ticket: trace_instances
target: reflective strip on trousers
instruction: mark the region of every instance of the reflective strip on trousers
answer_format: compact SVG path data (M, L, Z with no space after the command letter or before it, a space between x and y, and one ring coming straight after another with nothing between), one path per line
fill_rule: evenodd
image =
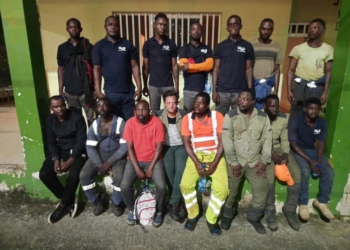
M188 209L197 203L197 198L196 198L191 201L193 202L187 203L186 204L186 208Z
M95 182L89 185L82 186L82 188L84 191L92 189L96 186L96 183Z
M196 196L197 192L195 191L187 195L183 194L184 199L187 200L188 200Z
M219 215L220 214L220 210L216 208L214 204L210 201L208 205L210 206L208 207L211 207L216 215Z
M211 195L211 200L215 201L220 208L225 202L226 201L221 201L212 194Z
M98 142L98 141L91 140L87 140L86 143L87 146L97 146Z
M113 190L118 191L120 192L121 190L121 188L119 187L113 186Z

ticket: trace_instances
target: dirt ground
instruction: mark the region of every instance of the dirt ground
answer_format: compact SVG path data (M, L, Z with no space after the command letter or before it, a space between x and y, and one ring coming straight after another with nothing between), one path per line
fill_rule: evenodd
M80 203L80 208L77 216L72 220L68 215L56 224L48 224L47 219L48 215L54 210L55 204L46 200L31 200L26 194L20 192L0 193L0 249L68 249L72 250L79 249L260 249L333 249L350 249L350 222L335 220L328 223L313 215L308 223L303 223L299 232L293 231L288 225L283 215L278 214L279 229L275 232L268 231L266 235L258 235L246 220L244 211L240 211L229 231L223 231L222 235L218 237L211 236L207 228L204 217L201 218L194 232L185 231L182 224L172 221L167 214L163 224L160 228L147 227L148 233L144 233L139 226L127 226L126 221L126 213L118 218L109 210L98 217L94 217L89 204ZM262 220L266 226L265 219Z

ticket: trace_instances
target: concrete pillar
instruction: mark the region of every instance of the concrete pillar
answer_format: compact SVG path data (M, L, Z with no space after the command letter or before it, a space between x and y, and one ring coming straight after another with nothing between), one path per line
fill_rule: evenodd
M334 166L335 176L330 205L333 210L337 207L337 211L342 215L350 216L350 195L348 199L346 194L350 194L350 183L344 188L347 184L350 167L350 38L348 30L350 26L350 1L342 1L340 18L335 49L333 66L328 100L326 113L326 117L328 124L327 152Z
M48 93L42 47L39 18L36 1L34 0L0 0L0 8L8 57L16 107L25 158L26 168L17 176L1 175L2 184L7 185L10 189L15 187L19 184L23 186L27 192L33 195L39 193L42 195L41 191L48 193L47 189L37 180L32 178L32 173L37 172L40 168L44 159L44 141L42 132L45 118L49 113L48 104Z

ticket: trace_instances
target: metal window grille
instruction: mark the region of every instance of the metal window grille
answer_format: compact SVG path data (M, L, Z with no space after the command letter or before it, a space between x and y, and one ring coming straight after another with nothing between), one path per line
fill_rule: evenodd
M213 49L219 43L220 35L221 14L215 13L166 13L169 20L168 27L168 37L177 43L178 49L189 42L189 36L190 24L195 21L199 21L203 25L202 42ZM113 12L112 14L119 19L121 36L133 42L134 46L138 49L140 61L142 57L142 47L145 41L152 37L154 35L153 24L156 13L137 13Z
M307 37L308 27L309 23L290 23L289 28L288 36L291 37Z

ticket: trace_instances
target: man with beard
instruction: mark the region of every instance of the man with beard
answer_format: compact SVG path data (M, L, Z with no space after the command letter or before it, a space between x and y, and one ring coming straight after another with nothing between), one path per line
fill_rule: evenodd
M153 27L155 32L155 35L144 43L143 48L144 65L143 76L144 85L143 94L150 97L150 101L152 114L155 114L160 108L161 99L164 92L168 90L174 90L179 94L179 78L177 60L177 47L174 41L171 40L166 34L168 23L168 17L163 13L158 13L154 19ZM149 89L147 84L148 80L149 76Z
M166 184L163 161L161 156L164 138L164 131L163 124L160 119L150 114L150 110L148 102L144 100L140 100L135 107L135 116L130 119L126 122L124 133L124 139L127 144L128 157L121 185L121 192L123 199L129 210L127 221L128 225L134 225L135 221L133 212L135 199L134 198L134 183L137 178L142 179L147 179L152 178L155 184L156 188L155 198L157 203L156 208L157 211L153 221L153 226L157 227L161 226L163 219L163 206L166 195Z
M268 18L262 20L259 29L259 38L251 42L254 49L255 60L253 72L254 80L254 87L256 94L256 103L255 105L257 109L262 110L264 106L267 95L271 94L272 87L274 87L273 94L277 95L278 93L280 74L280 65L282 62L282 50L280 45L276 42L270 39L274 29L274 23L272 19Z
M104 26L107 34L105 38L97 42L93 50L94 79L95 81L95 90L97 98L101 98L106 95L112 105L112 112L119 117L127 120L133 116L134 112L135 102L141 99L141 82L140 71L138 63L138 54L136 49L130 41L120 37L120 33L119 20L114 16L110 16L105 19L105 24ZM101 78L102 74L104 78L104 87L105 95L101 93ZM132 74L136 82L137 89L135 93L135 87L132 81Z
M70 110L76 111L81 115L83 107L89 125L94 121L94 112L93 85L92 58L92 51L93 47L90 43L88 39L80 36L82 29L80 21L74 18L70 18L66 23L66 30L70 37L67 42L61 44L58 48L57 56L58 68L59 95L64 96L67 100L68 105Z
M333 58L333 54L334 50L332 46L322 42L322 36L325 31L326 27L324 20L318 18L311 21L308 26L308 41L294 47L289 55L290 59L287 77L288 93L288 99L291 104L290 117L293 117L303 112L304 103L308 98L315 97L321 100L322 105L326 103L328 95Z
M117 217L123 215L123 204L120 192L120 186L123 175L126 159L125 155L127 150L126 143L123 138L125 123L123 119L114 115L110 110L110 101L105 97L98 99L97 106L97 111L99 116L89 128L86 145L87 153L89 158L85 164L80 174L80 179L82 187L86 196L93 205L93 214L97 216L102 213L104 209L108 204L105 193L101 193L98 191L95 179L98 174L105 175L111 173L113 181L112 183L113 191L111 198L113 212Z
M243 27L241 18L236 15L231 15L227 21L227 30L229 33L229 37L225 40L217 45L214 54L215 64L214 62L213 77L213 85L212 94L213 100L216 104L216 111L220 112L224 115L228 112L230 107L235 110L237 106L238 96L241 90L247 88L253 88L253 71L254 51L252 45L248 41L244 40L240 34L240 31Z
M52 113L46 120L45 124L46 130L46 136L49 153L42 166L39 172L40 179L45 185L55 196L61 200L52 214L50 214L48 219L49 223L54 223L60 220L68 212L73 219L77 208L74 204L76 190L79 184L79 174L86 161L85 149L86 137L86 124L83 116L74 112L66 108L65 102L62 96L53 96L49 99L50 107ZM65 173L68 172L68 175L64 187L57 177L57 174Z
M180 67L183 72L184 82L184 109L186 112L190 112L194 110L194 105L195 96L200 92L204 91L205 84L208 78L208 72L212 70L214 62L211 48L200 41L202 34L202 25L197 22L193 22L190 27L190 42L182 47L179 51Z
M223 142L225 154L227 162L227 168L230 192L225 204L221 224L222 229L228 230L230 228L232 221L236 214L236 209L235 205L240 183L244 174L251 186L253 196L252 203L248 206L247 219L253 226L258 233L265 235L266 231L260 220L264 215L268 190L266 177L265 173L267 164L271 161L272 137L272 131L268 117L265 113L255 108L255 91L252 89L245 89L240 92L238 100L238 108L232 110L225 115L223 130Z

